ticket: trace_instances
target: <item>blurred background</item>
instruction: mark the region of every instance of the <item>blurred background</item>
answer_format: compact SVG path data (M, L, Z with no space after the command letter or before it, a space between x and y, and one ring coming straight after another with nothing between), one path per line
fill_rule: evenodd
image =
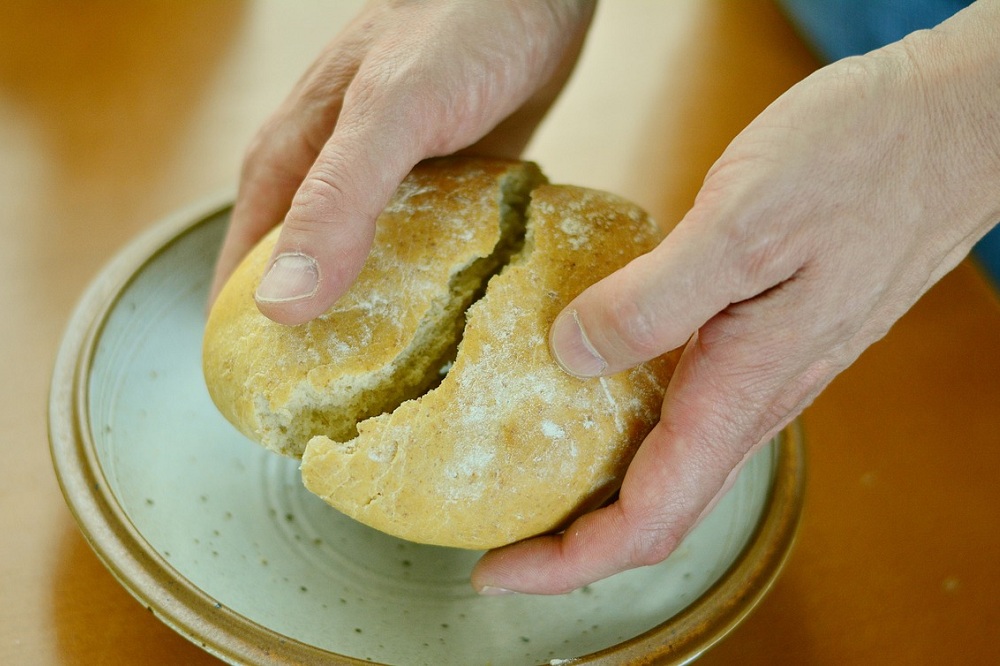
M0 369L0 664L213 664L217 661L159 623L112 578L81 538L52 473L45 429L49 376L63 330L84 287L127 241L165 215L222 191L233 191L245 146L317 53L360 6L359 2L252 0L114 2L110 0L9 0L0 8ZM743 626L703 658L705 663L857 664L991 661L1000 655L993 638L1000 618L1000 536L997 532L1000 409L1000 304L978 267L968 261L939 284L889 335L839 378L805 415L810 474L806 513L795 552L771 594ZM668 227L686 212L708 168L736 133L781 92L819 66L820 59L771 0L633 0L602 3L577 74L527 150L553 180L615 191L640 203Z

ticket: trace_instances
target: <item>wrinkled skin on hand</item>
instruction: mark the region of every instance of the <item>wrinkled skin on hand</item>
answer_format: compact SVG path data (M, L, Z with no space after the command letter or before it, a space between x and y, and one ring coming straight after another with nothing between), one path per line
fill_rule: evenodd
M274 283L258 290L258 307L271 319L291 325L308 321L326 310L353 282L367 257L374 234L374 220L405 175L422 159L466 150L485 156L516 157L568 78L579 53L593 12L593 0L509 0L481 3L444 0L409 2L373 1L330 43L254 140L245 158L231 224L219 257L211 293L212 300L249 248L277 223L285 222L273 255L292 256L291 269L277 270Z
M828 65L789 90L738 135L710 171L691 210L658 248L583 292L554 323L550 340L555 358L573 375L593 376L615 372L675 348L685 348L656 426L638 450L615 503L581 517L562 534L539 537L487 553L473 572L472 583L479 592L562 593L630 568L662 561L729 488L746 459L808 405L833 378L883 335L926 290L959 262L1000 216L1000 0L981 0L934 31L922 32L874 53ZM292 257L291 269L274 271L276 279L258 290L258 305L266 315L287 325L309 320L326 309L353 281L371 245L374 219L404 175L421 159L463 150L516 157L569 74L590 20L592 3L511 1L477 4L475 13L452 2L372 3L325 51L253 143L247 155L231 227L220 257L213 294L250 246L279 220L286 223L275 254Z
M661 561L728 490L746 459L796 416L844 369L887 330L931 285L952 269L1000 216L1000 50L988 37L1000 29L998 2L984 12L953 19L948 31L920 33L878 52L830 65L798 84L770 106L733 141L708 174L692 209L658 248L581 294L558 319L550 335L553 349L565 369L582 376L611 373L676 347L685 347L657 424L630 465L618 502L580 518L564 534L534 539L486 554L473 575L474 585L486 591L565 592L620 571ZM978 37L982 52L966 48Z

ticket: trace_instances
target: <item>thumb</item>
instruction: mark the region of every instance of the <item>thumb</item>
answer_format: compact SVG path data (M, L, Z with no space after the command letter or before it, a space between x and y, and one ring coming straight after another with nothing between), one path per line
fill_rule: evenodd
M702 238L687 231L682 224L652 251L637 258L616 272L589 287L571 301L555 320L550 331L550 346L554 357L564 370L575 376L588 377L610 374L628 368L679 347L708 319L728 305L730 298L718 280L703 279L706 267L718 263L689 245L699 245ZM698 284L697 295L693 289L676 286Z
M719 233L718 224L707 219L709 213L693 210L658 246L582 292L558 316L551 327L549 342L554 357L564 370L575 376L588 377L611 374L629 368L680 347L703 325L732 304L751 298L788 278L798 267L791 255L762 263L745 244L731 242L732 234Z
M352 100L349 89L336 129L323 147L295 194L267 268L255 294L256 304L264 315L282 324L295 325L311 320L326 311L349 287L361 271L373 242L376 219L399 184L422 156L423 143L418 133L405 131L415 126L413 118L389 105L373 108L372 104Z

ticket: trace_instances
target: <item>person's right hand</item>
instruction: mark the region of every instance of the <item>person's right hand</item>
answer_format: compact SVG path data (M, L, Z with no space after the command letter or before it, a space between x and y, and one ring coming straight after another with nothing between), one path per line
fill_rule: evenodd
M569 373L587 378L609 375L679 347L684 349L665 395L660 421L644 440L628 469L616 501L577 519L562 533L533 538L487 553L473 572L473 585L482 592L563 593L624 570L663 561L728 489L749 457L809 404L832 379L878 339L1000 219L1000 0L982 0L935 30L920 33L868 55L834 63L792 87L737 136L709 172L692 208L657 248L580 293L553 322L550 338L553 355Z
M256 294L259 309L272 320L290 325L306 322L324 312L348 288L362 268L373 240L375 219L406 174L421 160L466 149L481 155L516 157L571 73L593 12L594 0L499 0L477 3L442 0L406 3L383 1L369 3L357 18L330 44L255 139L245 158L231 224L220 252L210 296L211 302L247 251L273 226L285 221L268 268Z

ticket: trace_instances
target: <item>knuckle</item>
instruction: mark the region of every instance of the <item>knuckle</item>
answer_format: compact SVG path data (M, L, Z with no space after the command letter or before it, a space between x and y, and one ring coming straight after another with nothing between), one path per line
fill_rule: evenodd
M302 182L295 194L285 222L287 227L299 229L308 229L333 223L356 214L357 208L349 195L350 183L345 183L341 175L327 168L315 167Z
M630 568L634 568L658 564L669 556L683 537L685 532L676 517L683 514L655 502L651 504L630 502L626 499L622 506L625 533L630 535L628 540L627 563Z
M739 259L734 265L738 272L736 278L736 292L744 297L752 297L760 295L790 277L784 270L776 273L775 269L783 251L766 233L763 238L743 229L739 239L740 251L734 255Z
M293 200L293 207L299 207L307 209L314 209L322 207L328 207L331 202L342 201L345 197L345 191L337 176L326 170L319 168L314 170L304 179Z
M505 81L512 76L509 63L484 59L468 54L462 59L448 58L430 45L422 43L412 48L388 52L382 49L374 52L352 81L349 100L345 100L359 116L370 118L378 117L398 127L406 128L410 144L421 153L420 157L448 154L465 147L485 134L485 127L496 125L510 110L500 92L510 87Z
M632 567L639 567L655 565L663 561L674 551L682 536L675 530L663 524L659 525L640 527L636 533L636 537L632 544L629 558L629 562Z
M729 217L722 226L724 255L730 268L727 272L729 286L735 302L760 296L791 278L804 262L795 240L799 232L794 223L795 216L779 216L766 213L745 213Z

